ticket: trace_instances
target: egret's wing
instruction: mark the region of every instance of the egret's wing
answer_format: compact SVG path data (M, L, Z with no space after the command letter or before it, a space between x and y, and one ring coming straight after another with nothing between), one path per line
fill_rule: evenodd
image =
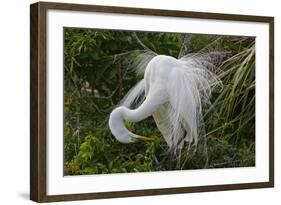
M189 136L190 128L187 127L189 126L184 126L184 121L182 117L180 116L176 117L176 111L172 106L170 103L164 103L166 104L160 106L153 114L153 117L158 129L161 133L170 148L174 147L178 148L182 148L184 141L192 142L192 139L189 139L190 134ZM173 121L177 121L176 123Z
M205 105L210 103L211 92L214 85L221 85L221 81L216 75L208 69L207 63L209 63L207 54L204 56L191 56L178 60L179 64L172 68L174 71L169 77L169 81L167 84L167 90L169 94L169 101L172 108L166 110L169 112L167 114L172 126L171 132L174 145L178 145L182 141L183 137L185 141L197 143L199 135L203 134L204 130L204 123L202 117L202 107Z
M178 147L184 139L185 141L197 143L198 139L199 130L198 129L200 123L201 115L201 103L202 93L200 93L198 87L197 82L204 83L200 75L193 70L190 70L187 68L179 66L178 68L173 68L178 70L171 76L171 80L167 88L169 95L170 108L166 110L169 118L172 125L173 125L171 129L172 135L173 143Z
M173 146L172 135L172 131L171 133L172 128L172 124L169 118L168 113L168 105L166 102L166 104L159 106L159 108L153 113L153 117L155 122L157 126L157 127L163 136L169 147L171 147Z

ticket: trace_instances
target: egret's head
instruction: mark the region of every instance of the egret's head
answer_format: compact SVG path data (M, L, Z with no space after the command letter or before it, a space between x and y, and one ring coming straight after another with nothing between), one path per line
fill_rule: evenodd
M128 108L122 106L113 110L110 115L109 122L109 127L112 133L117 140L122 143L129 143L143 141L150 141L153 139L152 138L141 136L135 134L129 131L127 127L125 125L125 121L124 117Z
M129 130L128 133L125 133L125 132L119 135L114 135L117 140L122 143L133 143L144 142L148 142L154 140L152 139L154 138L150 137L141 136L131 133Z

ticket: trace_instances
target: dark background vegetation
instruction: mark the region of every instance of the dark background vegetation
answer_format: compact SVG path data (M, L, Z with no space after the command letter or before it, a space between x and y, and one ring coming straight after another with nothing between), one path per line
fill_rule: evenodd
M71 28L64 28L64 175L74 175L137 172L167 170L176 170L254 166L255 162L255 39L248 37L212 36L212 35L160 33L154 32L134 32ZM130 88L134 86L141 78L132 69L138 60L139 54L144 50L151 50L159 54L164 54L176 57L183 53L197 52L206 46L216 41L217 49L228 51L229 55L219 66L217 73L222 80L224 85L222 90L213 93L212 106L204 108L204 118L206 129L206 135L202 136L203 141L196 147L186 145L174 158L167 158L167 146L151 117L139 123L127 123L126 126L133 132L146 136L152 136L155 140L143 143L121 144L113 137L108 127L108 118L110 113L118 104Z

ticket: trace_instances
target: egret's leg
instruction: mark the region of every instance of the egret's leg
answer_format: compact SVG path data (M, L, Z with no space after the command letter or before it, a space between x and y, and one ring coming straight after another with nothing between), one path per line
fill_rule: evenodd
M156 159L155 161L156 163L157 169L161 170L164 164L166 165L174 161L175 160L176 148L177 147L172 146L174 147L169 148L166 152L165 156L164 157L160 162Z

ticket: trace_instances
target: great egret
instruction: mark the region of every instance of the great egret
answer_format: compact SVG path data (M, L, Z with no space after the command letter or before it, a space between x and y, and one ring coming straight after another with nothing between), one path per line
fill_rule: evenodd
M157 55L150 60L144 71L144 77L136 86L131 89L124 99L122 105L111 112L109 120L109 128L116 139L122 143L129 143L141 140L146 140L151 139L133 133L126 128L124 124L125 120L131 122L138 122L143 120L152 115L157 126L164 138L170 148L181 148L184 141L197 143L199 134L203 127L202 116L202 106L208 102L211 95L211 88L215 85L220 85L221 81L212 70L214 60L213 56L217 57L222 55L222 53L211 52L211 53L197 55L193 54L186 55L179 59L170 56L162 55ZM129 109L134 102L139 101L144 92L144 97L140 104L136 109Z

